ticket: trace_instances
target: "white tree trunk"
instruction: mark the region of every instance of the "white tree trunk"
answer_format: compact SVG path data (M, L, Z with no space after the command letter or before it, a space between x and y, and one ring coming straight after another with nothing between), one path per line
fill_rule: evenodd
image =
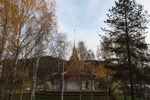
M3 52L4 51L0 51L0 78L2 75L2 71L3 67L2 63L4 59Z
M31 96L31 100L35 100L35 92L36 84L37 74L37 70L39 66L40 57L38 57L36 61L36 65L34 66L33 71L32 84Z
M9 96L9 100L13 100L13 95L15 87L16 76L17 72L17 67L18 61L19 51L18 50L14 53L17 53L15 54L15 58L14 62L15 60L14 66L12 65L14 70L13 70L11 74L12 74L10 82L10 89Z
M23 100L23 89L24 85L23 87L24 83L24 78L21 83L20 90L20 100Z
M79 77L80 85L80 100L82 100L82 61L80 61L80 73Z
M62 87L61 100L65 99L64 98L64 71L65 61L63 61L63 65L62 78Z

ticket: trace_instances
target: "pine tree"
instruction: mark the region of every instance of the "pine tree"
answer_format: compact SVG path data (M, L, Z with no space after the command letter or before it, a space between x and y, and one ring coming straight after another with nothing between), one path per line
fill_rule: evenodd
M117 62L117 67L116 67L112 69L117 72L115 74L118 79L126 80L129 80L131 92L131 96L132 100L135 100L134 93L134 81L135 77L138 77L138 75L142 76L142 75L138 69L139 65L138 66L137 62L139 59L139 53L143 51L147 51L148 50L148 46L145 42L146 32L146 25L148 22L148 16L147 11L142 10L144 9L142 5L138 4L133 0L119 0L115 2L115 6L110 9L109 8L109 13L107 15L108 19L105 21L104 22L111 28L107 29L103 28L103 31L107 32L105 36L102 36L102 40L108 39L108 42L106 42L110 45L106 45L107 49L110 53L111 55L108 59L113 62L113 61ZM123 79L122 79L120 75L123 75ZM129 77L128 75L129 73Z

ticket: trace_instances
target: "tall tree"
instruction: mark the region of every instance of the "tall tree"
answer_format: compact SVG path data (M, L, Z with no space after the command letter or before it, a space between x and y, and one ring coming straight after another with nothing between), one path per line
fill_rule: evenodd
M90 49L87 51L86 60L95 60L95 56L93 51L91 50L93 49Z
M0 10L0 69L1 85L1 91L0 98L3 100L4 96L5 88L4 89L5 85L6 79L5 75L6 77L6 71L4 67L3 69L3 62L6 58L6 54L8 54L5 50L7 42L6 38L9 32L10 32L8 28L10 27L9 20L10 16L9 18L10 10L10 6L9 1L1 0L0 3L0 7L1 5Z
M83 72L82 73L83 69L83 67L82 69L84 62L84 60L86 60L87 51L87 47L86 47L84 42L83 41L79 41L77 49L78 54L80 61L80 66L79 64L80 68L80 73L79 77L80 89L80 100L82 100L82 82L83 76L82 78L83 74L82 76Z
M110 47L109 39L107 37L103 37L103 42L102 40L100 44L101 48L101 53L102 55L101 56L103 60L107 63L109 63L109 58L111 57L111 53L108 49L109 45ZM106 73L105 71L106 77L105 75L106 79L106 86L107 84L106 89L106 96L107 94L106 99L109 100L109 96L110 92L109 87L110 87L109 84L109 80L108 76L109 78L108 72L109 74L108 70L109 71L107 67L106 69Z
M66 65L68 64L66 62L68 55L69 52L67 51L70 51L71 48L68 47L70 47L70 43L67 39L67 35L63 33L59 33L58 38L57 36L56 43L54 45L54 49L55 47L54 52L56 52L52 55L57 58L58 58L58 69L56 69L61 71L62 78L61 76L61 100L64 100L64 84L65 86L64 81L64 76L65 72L64 74L66 68L68 67Z
M79 57L80 60L85 60L86 58L87 52L87 48L84 42L83 41L79 41L78 45L77 50Z
M111 28L109 29L102 29L106 32L108 40L109 40L108 43L111 44L111 45L107 47L112 54L113 56L110 57L111 61L115 61L119 64L122 64L122 66L127 66L121 68L127 68L126 73L129 73L129 79L131 92L131 96L132 100L135 100L134 93L133 81L137 75L135 72L137 66L136 62L139 57L138 54L141 50L148 50L148 46L147 45L144 41L145 41L146 33L145 31L147 27L146 26L147 22L148 23L147 17L147 12L142 10L144 9L142 5L138 4L133 0L119 0L115 2L115 6L110 9L109 8L109 12L107 15L108 19L105 21L104 22Z
M101 51L100 46L97 46L96 54L96 58L98 61L102 60L102 55Z
M41 56L43 56L45 52L43 52L47 49L48 49L46 45L48 45L49 36L51 36L51 34L55 31L56 31L55 29L56 25L55 27L55 22L53 18L54 16L54 10L55 6L53 1L51 4L49 9L48 5L45 3L47 2L43 0L39 2L43 3L42 4L41 8L38 10L35 22L34 21L35 30L31 30L35 33L37 33L36 37L33 44L32 44L34 48L33 49L33 57L37 59L35 59L35 64L33 65L32 72L33 72L32 75L33 75L32 80L32 85L31 96L31 100L35 100L35 90L37 78L37 71L39 67L39 64Z
M9 11L3 8L5 7L8 7L7 8L8 10L9 4L10 3L6 3L9 1L5 1L1 2L3 1L0 1L0 6L2 6L3 4L3 2L4 2L5 5L3 5L5 6L0 8L0 75L1 77L2 67L2 62L4 59L4 51L6 50L4 50L6 43L6 38L8 31L8 26L9 26L7 18L8 18L7 15ZM5 11L6 14L4 14Z
M93 91L92 93L93 89L92 91L93 87L94 83L93 85L92 74L92 65L90 61L91 60L95 60L95 56L92 50L91 49L87 50L87 48L84 42L83 41L79 41L78 45L77 50L79 56L80 62L80 72L79 79L80 83L79 81L80 85L80 100L82 99L82 79L84 78L83 75L83 71L82 73L83 69L82 67L84 66L85 62L85 60L88 60L89 62L89 66L91 74L89 75L91 75L90 79L91 81L91 85L90 83L91 87L91 97L93 100Z

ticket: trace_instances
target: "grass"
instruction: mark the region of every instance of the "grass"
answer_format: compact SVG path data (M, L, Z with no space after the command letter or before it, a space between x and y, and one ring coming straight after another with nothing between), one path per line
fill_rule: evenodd
M45 94L47 95L41 94L36 94L35 100L61 100L61 96L53 96L49 95ZM64 100L79 100L79 96L64 96ZM30 100L30 93L24 93L23 96L23 100ZM94 96L94 100L105 100L106 97L104 96ZM82 100L91 100L91 96L84 96L83 95ZM16 93L16 95L15 93L13 99L15 100L19 100L19 94ZM8 98L7 97L3 100L7 100ZM110 98L110 100L113 100L113 98Z
M35 100L61 100L61 97L59 96L54 96L46 94L36 94ZM64 100L79 100L79 96L64 96ZM106 96L94 96L94 100L106 100ZM24 93L23 96L23 100L30 100L30 93ZM124 100L124 97L122 95L118 95L117 94L116 99L110 98L110 100ZM83 95L82 100L91 100L91 96L84 96ZM14 97L13 100L19 100L19 95L17 92L15 95L14 93ZM131 100L132 99L128 96L127 95L127 100ZM4 100L8 100L7 96ZM138 100L142 100L140 99L135 99ZM150 99L146 99L149 100L150 100Z
M116 95L116 99L119 100L124 100L124 96L122 95ZM127 100L131 100L131 97L127 96L126 100L127 98Z
M124 100L124 96L119 94L120 95L116 95L116 100ZM131 100L131 98L132 97L128 96L127 95L126 100ZM143 100L140 98L136 98L136 100ZM145 100L150 100L150 99L142 99Z

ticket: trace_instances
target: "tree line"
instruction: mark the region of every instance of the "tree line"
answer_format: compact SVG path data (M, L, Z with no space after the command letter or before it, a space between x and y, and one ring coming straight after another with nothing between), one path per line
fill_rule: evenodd
M26 75L29 71L32 76L30 79L31 83L31 100L35 100L35 91L37 79L37 73L39 68L39 64L41 57L45 55L49 55L58 59L57 63L60 63L60 59L62 60L66 60L71 50L70 43L67 39L67 35L64 33L58 33L57 20L55 13L56 11L55 9L56 5L53 0L48 1L46 0L1 0L0 3L0 66L1 90L1 99L3 100L6 92L8 91L9 95L7 100L12 100L18 79L20 79L20 100L22 100L23 96L23 85L26 79ZM129 84L130 88L130 92L132 100L135 100L136 96L135 94L136 86L140 84L141 92L143 94L145 93L146 84L149 84L150 80L145 74L144 68L149 68L150 55L149 52L149 44L146 43L145 39L147 35L146 31L149 20L148 12L144 11L144 7L133 0L119 0L115 2L115 6L110 9L107 15L107 19L103 22L109 26L109 28L102 28L106 35L100 35L100 45L97 50L97 54L96 56L98 60L103 60L106 62L104 66L107 70L111 70L115 73L106 73L112 76L112 81L118 81L123 83L124 100L126 100L127 91L126 88ZM95 58L93 51L90 49L88 50L84 42L80 41L78 44L77 50L80 61L89 60L94 60ZM30 72L26 67L32 66ZM108 93L109 91L109 86L107 86ZM141 98L145 98L142 94ZM114 63L112 65L109 63Z

